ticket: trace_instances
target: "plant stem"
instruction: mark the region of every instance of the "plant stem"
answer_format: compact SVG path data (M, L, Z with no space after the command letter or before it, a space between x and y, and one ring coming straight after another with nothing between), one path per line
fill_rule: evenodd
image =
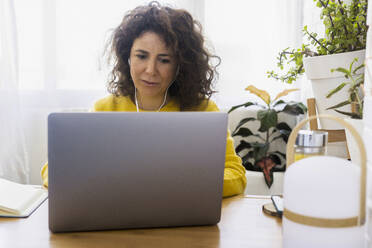
M316 56L320 55L319 54L310 50L306 48L305 51L302 52L303 55L307 55L311 57Z
M267 130L266 133L266 143L269 144L269 138L270 134L269 136L269 130ZM268 148L266 153L265 154L265 158L267 156Z
M330 51L322 44L311 34L306 30L304 31L318 44L325 49L330 53L333 53Z
M326 4L321 0L318 0L322 5L324 8L327 8L329 1L330 0L328 0ZM328 16L331 23L332 28L334 28L333 20L329 12L328 15ZM331 39L333 42L334 37L334 33L331 33Z
M319 55L318 54L318 53L311 51L307 49L305 51L301 52L303 55L307 55L311 57ZM291 55L295 54L295 52L291 52L284 51L280 52L279 57L279 61L282 65L283 56L284 54L288 54Z
M303 67L303 64L298 68L299 69L295 72L299 74L301 71Z
M343 4L341 0L338 0L338 2L340 6L340 12L344 17L343 17L346 21L347 17L348 16L345 16L345 13L343 8L342 5ZM343 24L344 29L345 31L346 37L348 36L348 32L347 28L345 24ZM354 50L353 49L352 45L349 45L349 46L350 51Z
M361 29L359 23L357 23L358 30L357 35L358 37L360 35L362 30Z
M358 22L356 22L358 31L357 34L358 37L361 33L361 31L362 31L360 26ZM360 6L356 5L353 7L355 8L355 12L358 13L359 11L359 7Z
M362 105L362 102L359 96L359 92L358 91L356 86L355 88L356 82L357 81L355 81L353 76L351 75L350 74L350 78L352 82L352 85L351 86L353 90L353 92L356 97L358 105L358 109L357 109L359 113L359 110Z
M286 54L292 55L295 53L293 52L282 51L281 53L280 51L279 60L279 61L281 65L283 61L283 55Z

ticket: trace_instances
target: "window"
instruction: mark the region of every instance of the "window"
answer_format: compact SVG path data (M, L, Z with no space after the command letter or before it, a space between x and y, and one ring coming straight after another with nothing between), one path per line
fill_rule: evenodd
M81 0L77 1L69 0L14 0L16 15L19 43L19 78L20 88L24 90L72 91L89 90L104 92L109 71L106 60L103 55L106 44L111 34L111 30L119 24L125 12L147 2L135 0L128 1L116 0ZM160 1L172 6L186 9L192 13L194 17L202 23L207 42L222 59L222 63L219 68L220 76L217 85L218 94L214 97L218 104L223 107L230 106L247 100L247 93L243 89L249 84L253 84L272 93L281 90L285 85L266 77L266 71L276 68L276 56L281 49L290 46L294 46L300 41L301 33L302 1L294 0L267 0L264 9L261 2L237 0L231 2L206 0L202 1L194 0Z

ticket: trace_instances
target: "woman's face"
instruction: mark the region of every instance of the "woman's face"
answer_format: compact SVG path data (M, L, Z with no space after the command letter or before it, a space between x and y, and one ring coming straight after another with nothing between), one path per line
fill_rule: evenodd
M171 48L167 47L161 36L153 32L149 31L144 33L136 39L134 41L130 53L130 73L135 86L141 98L151 98L155 100L162 100L168 87L175 78L176 68L176 63L174 54Z

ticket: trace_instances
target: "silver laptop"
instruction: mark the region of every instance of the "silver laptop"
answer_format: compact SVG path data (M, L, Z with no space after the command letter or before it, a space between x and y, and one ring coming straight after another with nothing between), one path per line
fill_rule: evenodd
M207 225L217 224L220 220L227 130L227 113L212 112L127 113L123 112L97 112L95 113L53 113L48 116L49 201L49 229L53 232L81 231L138 228Z

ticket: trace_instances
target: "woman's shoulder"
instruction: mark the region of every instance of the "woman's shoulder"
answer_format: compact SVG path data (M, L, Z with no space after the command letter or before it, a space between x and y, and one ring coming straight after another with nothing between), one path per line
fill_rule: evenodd
M107 96L96 101L94 105L94 111L129 111L133 108L133 104L130 99L129 97L123 96L116 96L111 94Z
M208 99L204 99L196 108L195 111L204 111L208 112L208 111L212 112L215 111L219 111L219 109L215 102L212 100Z

